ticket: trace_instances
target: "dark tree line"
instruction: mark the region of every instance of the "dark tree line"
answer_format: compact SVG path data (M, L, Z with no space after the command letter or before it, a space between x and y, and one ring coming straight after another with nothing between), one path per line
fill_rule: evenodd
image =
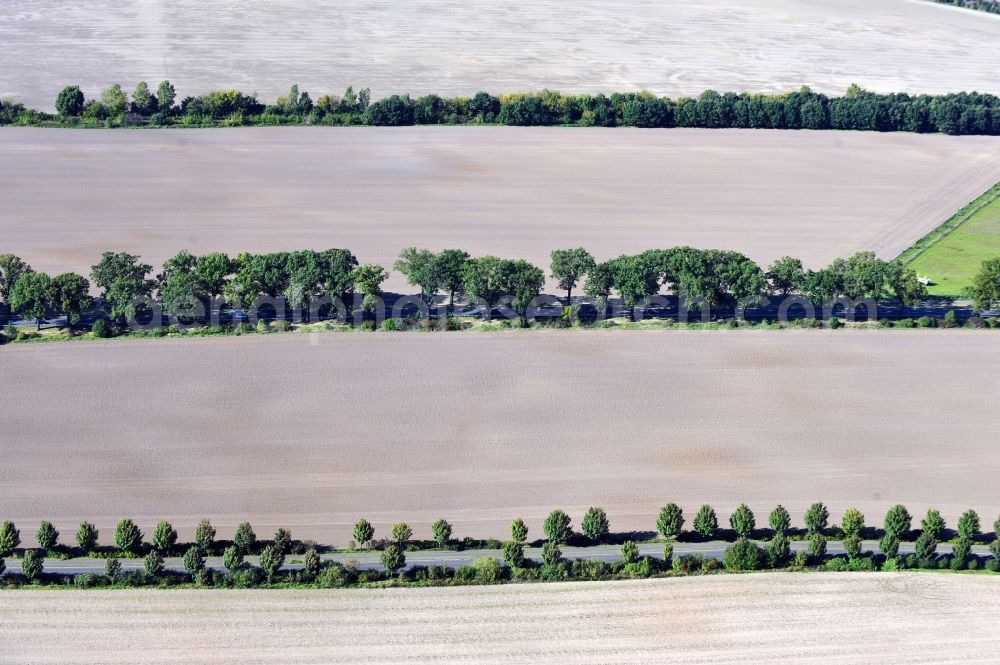
M878 94L853 85L840 97L830 97L804 87L794 92L776 94L704 92L696 98L661 98L646 92L568 95L549 90L495 96L483 91L467 97L393 95L373 101L367 87L356 93L350 86L342 95L323 95L316 100L293 84L288 94L269 105L236 90L215 91L177 101L173 84L164 80L154 91L143 81L129 94L116 83L102 92L99 98L87 100L78 86L67 86L56 96L57 115L46 114L10 101L0 102L0 124L46 124L100 126L147 125L285 125L290 124L395 126L441 124L497 124L521 126L573 125L578 126L668 128L673 127L899 131L956 134L1000 134L1000 98L994 95L968 92L940 95Z

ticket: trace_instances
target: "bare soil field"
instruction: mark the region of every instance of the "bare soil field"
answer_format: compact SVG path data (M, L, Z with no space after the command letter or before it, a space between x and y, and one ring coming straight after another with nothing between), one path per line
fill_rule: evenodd
M605 505L614 530L653 530L659 506L676 500L692 518L700 503L711 502L724 518L743 500L763 517L780 501L798 520L812 501L827 501L836 520L845 508L857 506L877 525L890 505L902 501L915 515L937 506L950 521L971 506L990 524L1000 511L997 492L1000 377L1000 336L988 331L609 331L488 333L341 333L18 345L4 348L0 428L0 519L14 519L28 535L46 518L70 537L82 519L94 520L109 543L115 521L130 515L147 531L166 517L189 539L199 518L209 516L227 539L241 520L250 519L263 535L287 525L296 537L344 546L358 517L369 518L382 536L397 519L411 523L418 537L429 537L431 521L444 516L455 524L456 536L505 536L512 517L523 516L537 538L546 513L561 506L578 522L589 505Z
M88 272L103 250L125 250L142 255L155 268L183 247L193 252L352 248L362 261L391 266L400 249L410 245L432 248L461 247L473 253L525 258L547 268L551 249L583 245L602 259L653 247L683 244L739 250L764 263L790 253L815 267L865 248L891 259L1000 179L1000 137L957 137L859 133L744 130L628 130L454 127L390 129L279 128L214 130L80 131L11 128L0 132L0 234L3 251L17 252L39 270ZM394 273L385 288L411 292L401 275Z
M272 101L296 81L312 93L340 92L349 84L371 86L377 96L405 92L471 95L481 88L495 93L550 88L573 92L647 89L670 96L699 94L703 89L777 91L808 85L823 92L841 94L853 82L883 92L1000 92L990 64L1000 61L1000 21L993 16L914 0L761 0L579 1L569 10L560 0L499 0L488 5L439 0L411 4L383 0L278 0L262 3L147 0L142 2L38 0L10 5L0 17L0 45L9 60L0 71L0 96L10 95L39 108L52 109L57 92L66 84L80 84L90 98L115 80L130 89L139 80L173 79L181 96L234 86Z
M1000 578L982 576L929 574L776 573L619 582L541 584L493 587L291 591L16 591L0 593L0 633L5 637L0 662L22 665L121 663L337 663L360 662L508 663L515 662L587 663L683 662L688 663L962 663L991 661L1000 646L994 618L1000 609Z

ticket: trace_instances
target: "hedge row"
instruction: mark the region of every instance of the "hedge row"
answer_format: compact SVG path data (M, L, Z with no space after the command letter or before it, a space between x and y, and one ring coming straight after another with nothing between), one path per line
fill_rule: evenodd
M55 100L57 115L47 114L11 101L0 102L0 124L117 127L121 126L362 125L391 126L449 124L497 124L523 126L575 125L579 126L667 128L674 127L900 131L957 134L1000 134L1000 97L974 92L939 95L877 94L852 85L842 97L830 97L803 87L795 92L777 94L704 92L696 98L660 98L648 92L567 95L547 90L497 96L481 91L470 97L393 95L373 102L367 87L356 93L350 86L342 96L324 94L316 100L293 84L288 94L269 105L237 90L216 91L178 101L173 84L163 80L155 92L143 81L130 94L117 83L102 91L98 99L87 100L78 85L66 86Z
M43 557L59 551L59 534L50 522L42 522L35 536L40 548L23 551L21 576L7 575L7 583L33 581L91 586L104 584L163 585L191 582L208 586L244 587L276 582L342 586L390 579L406 566L406 551L414 532L405 522L394 524L389 540L375 541L375 528L364 518L355 523L352 546L377 545L383 571L361 571L356 564L323 561L315 543L294 543L288 529L278 529L272 541L259 542L250 523L240 523L231 542L216 541L216 531L207 519L197 525L194 544L179 546L176 531L166 520L157 523L149 545L133 519L122 519L116 526L114 538L118 551L106 553L105 575L81 574L71 578L45 578ZM921 522L919 532L913 531L913 518L904 506L896 504L885 515L879 543L880 555L862 552L861 536L874 534L858 509L847 509L839 526L831 529L828 507L816 502L805 511L803 532L793 533L789 512L780 504L769 514L770 538L765 549L749 539L760 534L753 511L743 503L728 519L735 541L725 549L721 564L726 570L743 571L821 565L833 570L895 570L905 568L985 569L1000 572L1000 518L996 519L990 557L982 560L971 553L972 544L983 537L980 518L974 510L965 511L957 522L952 555L938 555L938 542L951 535L940 512L931 508ZM507 580L599 579L613 577L649 577L666 572L685 573L715 571L719 562L696 555L673 556L673 542L685 534L685 517L682 508L670 502L661 509L656 524L657 532L667 539L662 558L641 556L635 540L621 542L620 561L609 563L596 560L565 561L560 547L582 538L586 543L599 544L611 541L610 523L604 509L592 506L583 516L580 534L575 533L570 516L561 510L553 510L544 521L541 565L524 557L529 531L522 519L513 520L509 540L501 544L503 561L487 556L455 571L443 566L418 567L399 574L402 581L421 582L495 583ZM692 521L693 532L704 539L717 538L721 532L714 508L703 504ZM10 556L20 544L20 533L11 521L0 524L0 556ZM82 523L75 539L82 552L97 552L98 531L92 523ZM453 543L451 524L441 518L432 525L435 544L441 548ZM142 572L123 573L118 556L135 557L145 552ZM164 556L182 552L186 575L164 570ZM845 557L829 557L826 542L831 533L842 539ZM221 551L227 574L206 567L206 557ZM301 552L302 570L281 571L290 552ZM899 556L900 542L915 536L915 554ZM808 539L807 549L792 553L789 539L801 535ZM244 557L252 553L260 554L260 567L249 564ZM6 566L0 558L0 575Z

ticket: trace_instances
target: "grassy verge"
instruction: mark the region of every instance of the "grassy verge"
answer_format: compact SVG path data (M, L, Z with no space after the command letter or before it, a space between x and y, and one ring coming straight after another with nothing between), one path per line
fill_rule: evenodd
M1000 255L1000 182L964 207L949 219L919 240L896 259L934 282L928 288L928 294L938 296L959 296L969 284L980 267L983 260Z

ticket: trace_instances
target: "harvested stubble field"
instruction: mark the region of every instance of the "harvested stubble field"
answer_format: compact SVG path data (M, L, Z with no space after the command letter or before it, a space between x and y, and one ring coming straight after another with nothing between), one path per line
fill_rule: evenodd
M400 249L410 245L432 248L459 247L474 253L524 258L547 268L551 249L583 245L602 259L652 248L683 244L739 250L763 264L784 255L796 255L814 268L863 248L894 257L1000 179L1000 137L958 137L836 132L790 132L755 130L668 130L446 127L393 129L347 128L248 128L224 130L70 131L10 128L0 132L0 229L4 250L20 254L36 268L54 273L70 269L86 274L105 249L136 252L155 267L184 247L194 253L349 248L363 261L391 266ZM384 286L390 290L413 291L396 272Z
M504 537L512 517L522 516L538 538L543 517L556 506L568 510L577 525L588 505L606 506L614 530L653 530L658 509L667 501L678 501L691 518L701 503L712 503L724 518L743 500L762 516L781 501L800 525L802 512L813 501L827 501L836 520L846 507L857 506L877 525L888 506L901 501L916 515L937 506L950 521L972 506L991 522L1000 511L995 485L1000 469L997 453L1000 337L989 331L533 331L502 333L329 333L210 339L125 340L13 346L3 349L0 507L28 533L45 518L69 536L83 518L95 521L107 543L119 518L131 515L148 533L159 519L168 519L189 539L199 518L209 516L225 538L246 518L264 535L286 525L296 537L344 546L356 519L367 516L382 537L397 519L414 525L417 537L430 537L430 522L443 516L455 524L455 536Z
M52 108L57 91L66 84L80 84L89 97L116 80L129 88L139 80L173 79L181 96L233 85L272 101L296 81L312 93L340 92L349 84L371 86L377 95L407 92L470 95L481 88L496 93L548 87L573 92L648 89L662 95L695 95L705 89L771 91L796 89L804 83L826 93L841 93L853 82L884 92L999 92L992 65L1000 60L1000 21L989 15L910 0L765 0L575 1L570 12L560 0L498 0L487 5L438 0L413 4L381 0L315 0L306 7L298 0L277 0L266 3L172 1L67 3L61 0L35 0L7 7L0 17L0 41L6 54L17 56L0 70L0 96L11 95L38 108Z
M773 573L605 583L569 583L457 588L279 591L19 591L0 594L0 633L5 637L0 662L22 665L173 662L226 664L372 662L499 663L522 662L591 663L681 662L690 663L961 663L990 661L1000 648L994 617L1000 609L1000 578L964 575L829 573Z

